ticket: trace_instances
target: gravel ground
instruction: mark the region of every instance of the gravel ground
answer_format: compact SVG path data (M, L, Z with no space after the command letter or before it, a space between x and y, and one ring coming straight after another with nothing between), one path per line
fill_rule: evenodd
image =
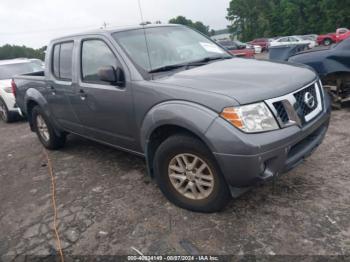
M75 136L70 137L66 147L62 151L49 152L56 178L59 230L65 255L117 255L136 254L133 247L146 254L195 254L196 252L209 254L292 255L350 255L350 108L333 112L330 129L324 142L316 152L305 163L276 181L259 186L232 202L223 212L214 214L199 214L180 209L169 203L162 195L157 187L146 175L145 164L142 158L118 151ZM55 243L52 227L53 213L50 197L50 179L43 149L35 135L31 133L26 122L19 122L11 124L0 123L0 254L4 259L25 254L42 255L55 254Z

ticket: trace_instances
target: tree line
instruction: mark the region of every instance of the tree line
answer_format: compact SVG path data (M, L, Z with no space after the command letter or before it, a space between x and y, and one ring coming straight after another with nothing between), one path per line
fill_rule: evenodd
M246 41L261 37L269 37L291 35L318 34L333 32L340 27L350 27L350 0L231 0L229 5L227 19L232 23L229 27L232 33L238 34L242 40Z
M193 21L190 19L185 18L187 17L182 16L178 16L175 18L173 18L169 20L169 23L172 24L181 24L192 28L208 36L211 36L215 34L215 31L208 26L204 24L200 21Z
M0 60L8 59L21 58L35 58L39 59L44 60L46 47L38 48L40 49L35 49L24 46L12 45L7 44L0 47Z

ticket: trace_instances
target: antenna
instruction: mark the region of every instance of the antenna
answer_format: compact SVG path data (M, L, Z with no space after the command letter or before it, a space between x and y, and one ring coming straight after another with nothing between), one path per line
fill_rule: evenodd
M148 58L150 69L151 70L152 70L152 66L150 57L149 46L146 33L145 27L146 23L144 21L143 15L142 11L141 0L138 0L138 4L140 13L141 23L140 25L142 25L144 33L145 42L147 51Z
M139 12L140 12L141 24L142 26L144 24L143 13L142 14L141 0L138 0Z

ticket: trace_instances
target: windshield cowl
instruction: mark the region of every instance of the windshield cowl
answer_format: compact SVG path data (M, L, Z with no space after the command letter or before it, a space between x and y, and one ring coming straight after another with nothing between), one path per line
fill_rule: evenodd
M156 68L149 71L147 72L150 73L155 73L160 72L169 71L183 67L184 67L185 70L187 70L191 67L201 66L213 61L215 61L227 59L231 59L233 57L231 56L221 56L219 57L208 57L195 61L187 62L189 63L170 65L166 65L162 67Z

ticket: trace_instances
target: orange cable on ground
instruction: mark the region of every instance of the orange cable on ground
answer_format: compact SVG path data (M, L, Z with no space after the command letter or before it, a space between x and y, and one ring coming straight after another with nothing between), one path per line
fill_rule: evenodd
M56 239L56 243L59 254L60 254L61 262L64 262L64 257L61 245L61 243L58 231L57 224L57 215L56 196L55 177L54 178L53 170L50 158L49 159L49 155L46 149L44 149L44 151L47 161L49 172L49 173L51 177L51 188L52 204L54 211L54 219L53 224L54 222L54 228Z

